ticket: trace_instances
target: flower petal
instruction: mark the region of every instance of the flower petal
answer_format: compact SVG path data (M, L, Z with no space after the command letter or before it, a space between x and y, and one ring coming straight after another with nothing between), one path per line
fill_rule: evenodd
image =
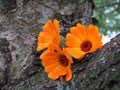
M55 63L45 67L45 71L48 73L53 71L53 69L55 69L59 64L57 63L59 62Z
M68 71L66 77L66 81L69 81L72 77L72 72L70 68L68 68Z
M47 42L48 42L51 41L49 42L53 41L54 38L50 35L44 32L40 32L38 36L38 41L42 43Z
M53 37L50 37L52 36L45 34L47 33L41 32L40 32L38 36L38 42L37 47L37 51L39 51L43 49L48 47L49 44L53 42Z
M66 48L66 49L70 55L71 54L74 58L78 59L81 58L83 58L85 54L85 52L81 51L80 48Z
M87 30L85 26L86 25L82 25L78 23L76 27L80 30L78 31L81 32L84 37L83 36L84 40L88 39L87 36L86 32L87 34Z
M59 29L59 25L57 20L54 20L53 24L51 20L50 20L42 27L43 31L49 34L54 37L55 37L59 34L59 30L57 29Z
M71 27L70 30L71 34L78 38L79 38L79 40L83 41L84 39L83 30L82 32L79 28L75 27Z
M37 51L39 51L45 48L48 48L46 47L50 44L48 43L42 43L42 44L38 42Z
M58 66L53 69L48 75L48 77L54 80L55 80L62 75L60 75L61 67L59 64Z
M88 36L88 40L92 41L97 38L99 34L98 27L93 25L89 25L88 28L87 32Z
M90 24L88 27L88 31L90 32L90 30L92 34L93 33L95 35L99 35L98 27Z
M51 51L48 49L43 52L42 53L40 56L40 59L42 59Z
M64 48L63 47L63 52L66 57L69 61L70 64L74 62L73 61L71 57L69 55L66 49Z
M101 40L99 41L94 41L94 42L90 51L88 52L92 52L95 51L103 46L103 44Z
M68 33L66 37L66 45L70 47L79 47L81 42L80 40L73 35L69 33Z
M55 19L53 22L56 32L57 33L59 34L60 26L59 27L59 22Z
M53 44L50 44L48 48L60 54L62 54L63 53L61 48L56 44L52 43Z
M50 56L42 60L42 65L44 66L48 66L55 63L59 62L57 57L50 57Z

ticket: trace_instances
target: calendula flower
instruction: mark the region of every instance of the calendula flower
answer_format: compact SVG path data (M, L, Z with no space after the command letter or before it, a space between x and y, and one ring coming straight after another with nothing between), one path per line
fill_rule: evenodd
M58 79L58 78L62 79L63 76L66 76L66 81L69 81L72 77L71 65L73 62L71 57L70 57L65 49L62 50L59 46L55 44L50 44L52 45L49 45L48 49L39 57L43 60L40 61L42 61L42 65L44 66L46 72L48 73L48 77L54 80Z
M59 44L60 42L59 28L59 22L56 20L53 21L53 24L51 20L50 20L42 27L43 31L39 33L38 37L37 50L38 51L42 50L43 49L48 47L48 45L52 43Z
M101 39L102 39L102 35L100 33L99 35L98 27L96 26L90 25L87 27L83 26L85 25L77 24L76 27L71 27L70 30L71 33L68 33L66 37L66 46L67 46L66 48L69 54L71 54L74 58L79 59L83 58L87 53L90 53L95 51L103 46Z

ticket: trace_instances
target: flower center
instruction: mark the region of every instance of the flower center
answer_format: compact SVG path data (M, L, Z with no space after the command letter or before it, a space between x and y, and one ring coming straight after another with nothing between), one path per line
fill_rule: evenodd
M88 40L84 41L81 45L81 47L82 51L87 52L91 49L92 45L93 44L89 41Z
M60 55L59 62L60 60L60 62L63 66L67 66L68 64L68 60L64 55Z

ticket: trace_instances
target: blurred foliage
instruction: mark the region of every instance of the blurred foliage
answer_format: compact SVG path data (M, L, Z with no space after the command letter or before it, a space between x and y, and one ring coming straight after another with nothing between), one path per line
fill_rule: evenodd
M114 32L118 32L116 33L120 32L120 0L94 0L95 6L93 17L95 17L98 21L98 25L101 32L102 33L105 35L110 35L110 33Z

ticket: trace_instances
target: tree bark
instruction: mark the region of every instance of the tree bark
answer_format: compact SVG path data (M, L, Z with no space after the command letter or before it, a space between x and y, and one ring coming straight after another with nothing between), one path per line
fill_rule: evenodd
M90 0L36 0L32 1L26 0L12 0L17 3L16 4L14 8L9 9L10 5L6 6L0 4L0 40L0 89L5 90L120 90L120 71L119 73L120 67L120 35L119 35L114 38L108 43L104 45L102 49L98 50L95 52L87 55L79 62L76 61L76 63L72 65L73 77L69 82L62 81L58 80L52 80L48 78L46 72L45 72L40 60L39 59L40 52L36 52L37 35L41 30L42 25L48 21L50 19L57 19L60 21L61 29L61 34L65 35L68 31L69 33L69 28L79 22L80 23L85 24L86 26L91 23L92 23L92 11L94 7L94 3ZM4 0L7 2L8 0Z

